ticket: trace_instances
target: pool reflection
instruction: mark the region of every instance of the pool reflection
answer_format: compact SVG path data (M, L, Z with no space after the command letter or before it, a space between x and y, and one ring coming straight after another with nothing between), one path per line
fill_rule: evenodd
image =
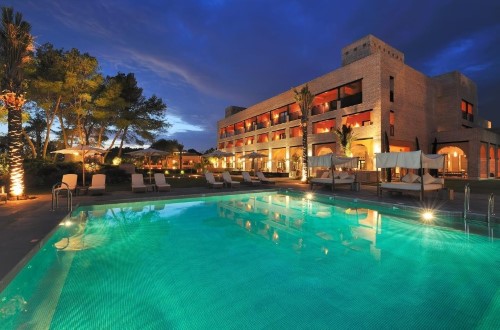
M376 260L380 260L381 251L377 244L377 235L381 234L382 218L378 211L362 208L343 208L336 206L319 203L306 199L294 199L294 197L281 195L255 196L243 200L239 199L221 201L217 202L218 213L219 217L229 220L249 233L256 235L281 246L289 247L298 252L306 248L314 250L323 257L330 255L332 251L344 250L344 252L352 251L367 252Z

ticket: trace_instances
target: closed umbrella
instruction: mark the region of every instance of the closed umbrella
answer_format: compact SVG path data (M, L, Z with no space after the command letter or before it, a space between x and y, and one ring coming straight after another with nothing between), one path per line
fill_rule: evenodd
M51 152L54 153L67 154L78 155L82 156L82 185L85 186L85 157L90 155L101 154L105 153L107 151L105 150L100 148L94 147L92 147L88 145L81 145L73 147L58 150Z

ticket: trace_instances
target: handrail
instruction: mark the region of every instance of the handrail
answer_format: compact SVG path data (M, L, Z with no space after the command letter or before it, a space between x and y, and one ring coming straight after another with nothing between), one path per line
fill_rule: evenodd
M470 187L468 183L465 185L464 194L464 208L463 215L465 231L468 232L467 217L467 215L470 210Z
M67 208L70 213L72 210L72 193L67 183L63 182L59 182L61 183L57 183L52 186L52 206L51 211L54 211L58 206L58 202L59 194L61 190L66 190L67 194ZM64 185L66 188L61 187Z
M488 226L488 232L491 237L493 236L493 230L491 224L491 218L493 214L494 216L494 195L495 194L491 193L488 200L487 220Z

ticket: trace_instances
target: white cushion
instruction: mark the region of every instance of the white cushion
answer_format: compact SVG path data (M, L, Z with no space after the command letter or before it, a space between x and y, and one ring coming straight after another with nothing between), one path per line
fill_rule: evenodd
M326 171L322 173L321 178L328 178L329 176L329 171Z
M334 171L334 178L339 178L340 173L342 172L340 171Z
M435 178L431 175L429 173L425 173L423 176L423 183L425 184L429 184L434 183L436 178Z
M340 172L339 174L339 178L342 179L347 179L349 177L349 173L345 172Z
M401 180L403 182L408 183L412 183L417 181L417 179L421 178L417 175L414 175L416 174L409 172L411 173L406 174Z

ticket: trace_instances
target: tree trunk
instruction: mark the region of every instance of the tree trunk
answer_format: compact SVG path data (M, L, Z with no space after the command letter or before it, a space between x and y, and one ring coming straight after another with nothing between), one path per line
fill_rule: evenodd
M304 121L302 125L302 131L303 135L302 142L303 147L302 158L302 181L307 180L308 176L309 176L308 161L308 147L307 126L307 121Z
M42 155L42 158L45 159L47 155L48 146L50 141L50 134L52 125L55 119L58 112L59 112L59 108L61 100L61 96L59 96L55 106L54 111L51 115L50 113L46 111L46 122L47 120L46 137L44 143Z
M117 139L121 132L121 130L118 130L113 139L109 147L105 153L103 157L103 162L105 162L106 158L110 151L113 147L115 143L116 139ZM120 157L120 155L117 156Z
M36 159L37 157L37 153L36 148L32 141L30 137L23 128L22 130L22 134L27 142L31 150L33 159Z
M123 146L126 135L128 131L128 126L123 129L123 133L121 139L120 145L117 157L121 158Z

